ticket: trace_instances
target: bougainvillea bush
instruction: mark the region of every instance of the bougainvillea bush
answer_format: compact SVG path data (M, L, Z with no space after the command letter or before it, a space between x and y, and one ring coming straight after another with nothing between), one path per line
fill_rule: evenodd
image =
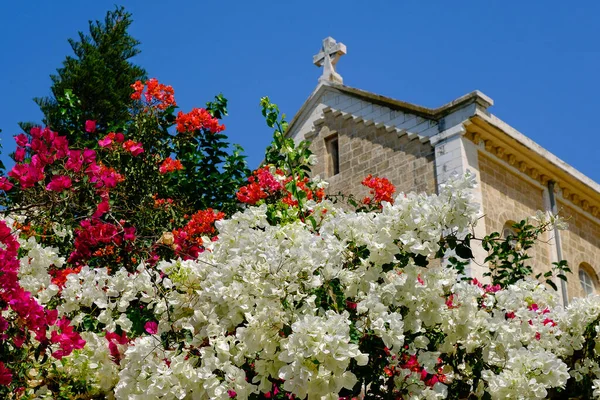
M526 266L507 276L504 253L518 254L527 248L494 246L501 241L493 235L482 239L502 263L491 271L490 284L467 278L461 272L475 238L470 234L478 208L469 194L475 180L469 175L448 180L435 195L397 193L386 178L369 176L363 181L371 196L349 205L325 197L326 182L308 175L313 158L305 142L297 144L283 134L286 128L275 106L263 98L263 113L276 132L263 164L241 185L235 196L242 211L225 213L217 207L197 210L172 229L155 228L152 240L140 236L134 219L119 218L111 203L114 192L129 179L126 164L98 163L99 149L73 149L48 128L18 138L27 155L0 184L3 190L22 190L24 199L43 199L15 205L0 223L0 394L3 398L232 399L478 399L600 397L600 373L597 336L600 317L600 297L576 299L564 309L555 291L528 275ZM97 146L132 160L155 151L134 136L100 133ZM211 112L198 111L178 116L182 130L217 134L220 126ZM527 232L540 233L560 222L553 216L540 214L524 222L519 236L530 242ZM80 223L73 231L55 215L46 215L48 204L95 204L72 211L68 220ZM175 173L186 164L172 154L161 153L147 167L160 173ZM150 207L136 209L151 215L173 206L168 199L156 195Z

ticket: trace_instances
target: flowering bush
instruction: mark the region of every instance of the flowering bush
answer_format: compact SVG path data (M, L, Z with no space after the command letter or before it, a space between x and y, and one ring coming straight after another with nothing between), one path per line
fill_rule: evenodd
M214 207L228 214L240 209L234 192L245 180L249 172L238 147L229 152L219 119L226 114L226 100L220 95L204 109L194 109L189 115L202 115L202 123L187 124L184 128L175 130L175 125L181 125L180 116L175 116L176 105L173 88L150 78L146 83L138 82L133 84L131 119L120 131L106 131L92 120L85 121L79 129L96 138L94 147L86 147L86 141L68 142L67 133L55 132L49 127L37 127L16 136L15 166L0 181L4 196L0 203L12 210L36 211L25 213L24 225L32 226L41 237L41 243L58 247L63 252L76 252L85 264L93 257L105 258L91 262L97 265L115 261L134 269L138 261L158 253L162 256L175 255L171 246L156 247L156 242L163 233L179 229L188 222L187 218L199 210ZM75 242L45 234L59 225L78 238ZM136 235L129 247L118 250L120 238L126 229L135 229ZM81 233L90 227L106 233L86 244ZM88 239L97 234L87 234Z
M478 207L469 194L475 179L470 175L448 181L436 195L395 193L387 181L371 176L365 181L377 206L357 211L324 197L325 181L306 175L313 160L306 143L297 144L284 136L285 124L274 105L263 99L264 114L276 131L264 166L255 171L236 196L246 207L228 217L214 209L196 210L179 229L165 230L155 244L162 249L177 250L180 258L156 250L145 255L134 251L139 229L125 221L109 221L110 211L83 219L71 235L59 225L49 225L46 232L76 244L72 253L41 243L44 237L17 211L0 223L0 275L0 394L9 398L71 398L316 399L564 398L568 396L600 397L599 343L600 297L579 298L563 309L556 294L537 279L493 272L491 284L463 278L458 268L467 256ZM79 172L68 170L73 186L50 196L68 196L81 181L91 185L93 195L100 198L121 184L114 171L81 154L73 154ZM542 215L523 224L523 231L543 232L559 221ZM484 238L497 260L504 260L498 237ZM173 203L153 196L153 210L169 210ZM51 166L58 150L50 150L45 162ZM23 173L11 179L22 188ZM72 150L63 147L63 161ZM531 240L525 233L515 240ZM61 175L44 169L41 174Z

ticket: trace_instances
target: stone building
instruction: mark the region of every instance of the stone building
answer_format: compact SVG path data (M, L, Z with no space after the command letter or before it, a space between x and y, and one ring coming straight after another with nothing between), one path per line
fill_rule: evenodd
M335 70L335 64L346 51L345 45L326 38L320 53L314 56L314 63L324 69L318 85L291 121L287 134L297 140L309 140L320 162L313 171L330 181L329 193L345 192L363 196L367 191L360 184L363 177L370 174L388 178L397 188L398 192L421 191L432 193L453 173L474 172L478 183L473 193L481 205L481 217L474 231L479 238L492 231L508 233L512 224L534 214L538 210L559 212L569 223L569 230L550 233L534 247L532 257L536 271L547 271L555 260L566 259L573 273L560 292L566 299L600 291L600 185L573 168L491 113L492 99L477 90L437 108L428 108L386 97L344 85L341 77ZM482 248L475 250L475 262L471 263L470 272L473 276L481 276L486 268L481 266L486 254Z

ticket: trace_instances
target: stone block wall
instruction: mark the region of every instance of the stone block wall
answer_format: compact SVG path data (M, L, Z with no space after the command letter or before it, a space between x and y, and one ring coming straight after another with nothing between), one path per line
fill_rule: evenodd
M592 277L595 285L596 293L600 293L600 282L598 276L600 272L600 224L596 221L580 212L573 207L559 200L557 203L560 215L564 217L569 225L568 229L560 232L563 257L569 262L569 266L573 273L568 276L568 289L569 297L579 297L586 296L579 281L579 268L581 268L583 262L589 266L586 272Z
M518 171L513 172L511 167L504 165L488 156L484 152L479 151L479 163L484 216L487 233L496 232L502 233L505 224L510 221L517 222L535 214L537 210L545 210L544 189L537 186L530 182L525 178L518 175ZM551 266L550 246L546 243L551 237L545 237L531 249L534 272L544 272L549 270Z
M373 124L366 126L364 122L356 122L351 118L345 118L327 113L315 136L311 140L311 149L318 158L319 162L313 169L312 173L327 179L329 183L328 194L334 194L341 192L347 194L353 193L359 200L368 194L368 189L361 185L362 179L369 174L387 178L396 186L397 193L414 191L419 192L435 193L436 189L434 161L434 148L428 143L421 143L418 138L410 139L406 134L399 136L396 131L389 132L383 127L377 127ZM339 154L339 173L332 176L326 141L337 134Z

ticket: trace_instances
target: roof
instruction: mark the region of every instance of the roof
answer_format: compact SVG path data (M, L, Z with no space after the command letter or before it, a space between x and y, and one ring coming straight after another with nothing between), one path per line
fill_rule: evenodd
M290 123L287 132L292 132L299 119L307 110L311 108L311 103L318 99L321 94L329 88L372 103L390 108L390 109L410 113L418 116L436 121L457 110L465 107L471 104L476 104L485 109L486 109L494 104L492 99L479 91L475 90L437 108L430 108L376 94L371 92L332 82L320 82L315 90L303 104Z

